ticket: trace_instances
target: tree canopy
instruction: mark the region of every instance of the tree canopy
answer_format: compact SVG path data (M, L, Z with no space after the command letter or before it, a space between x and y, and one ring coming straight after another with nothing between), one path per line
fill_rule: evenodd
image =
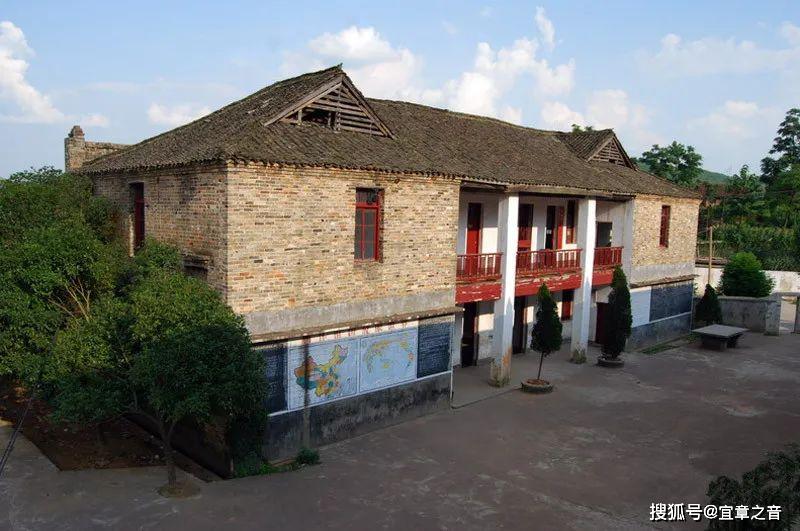
M648 170L654 174L667 179L677 184L689 187L695 187L702 172L702 156L692 147L674 141L666 146L653 145L651 149L643 153L637 160L647 166Z

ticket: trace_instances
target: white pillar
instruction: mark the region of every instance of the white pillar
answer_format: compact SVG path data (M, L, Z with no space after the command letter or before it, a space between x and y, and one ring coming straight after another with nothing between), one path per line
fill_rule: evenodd
M588 345L594 256L596 239L596 200L592 198L580 199L578 210L577 243L582 250L581 267L581 285L575 292L574 300L575 310L573 314L571 341L571 352L583 351L585 355Z
M498 252L503 253L501 265L501 298L494 303L494 325L492 349L493 357L491 363L489 384L500 387L507 385L510 379L510 368L513 345L514 301L515 294L518 229L519 196L515 194L502 196L499 202L498 215Z

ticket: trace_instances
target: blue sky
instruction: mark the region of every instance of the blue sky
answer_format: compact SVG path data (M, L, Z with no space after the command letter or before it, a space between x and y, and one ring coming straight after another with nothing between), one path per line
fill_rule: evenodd
M35 165L63 166L63 138L74 123L81 123L89 140L132 143L176 126L282 78L340 62L367 96L409 100L503 119L535 127L567 130L572 122L615 128L632 156L655 143L682 142L692 144L704 156L706 168L731 173L746 163L756 167L771 145L777 126L788 108L800 106L800 2L434 2L144 2L4 2L0 9L0 176Z

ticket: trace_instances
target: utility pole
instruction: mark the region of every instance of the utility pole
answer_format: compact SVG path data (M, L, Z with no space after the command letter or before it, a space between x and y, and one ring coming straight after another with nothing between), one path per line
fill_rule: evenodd
M712 279L713 257L713 225L710 225L708 231L708 239L709 243L708 250L708 265L707 284L711 286Z

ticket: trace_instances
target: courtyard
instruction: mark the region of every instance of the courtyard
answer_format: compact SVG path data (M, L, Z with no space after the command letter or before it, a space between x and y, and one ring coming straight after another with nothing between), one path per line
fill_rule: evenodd
M161 467L60 472L28 441L20 438L0 486L0 529L249 529L254 528L329 529L634 529L660 527L649 521L649 507L652 502L704 503L708 481L720 474L737 475L753 467L766 452L800 439L800 335L788 333L794 307L785 304L783 333L776 338L748 332L737 347L722 353L702 350L689 341L653 354L628 353L624 369L608 370L589 363L579 366L568 363L566 350L546 359L543 376L557 385L553 394L534 397L511 389L469 395L483 367L456 373L455 408L321 449L322 464L295 472L208 483L197 482L202 492L192 499L174 500L160 498L155 489L165 481ZM514 357L516 381L539 363L536 353ZM0 444L4 445L11 427L0 427Z

